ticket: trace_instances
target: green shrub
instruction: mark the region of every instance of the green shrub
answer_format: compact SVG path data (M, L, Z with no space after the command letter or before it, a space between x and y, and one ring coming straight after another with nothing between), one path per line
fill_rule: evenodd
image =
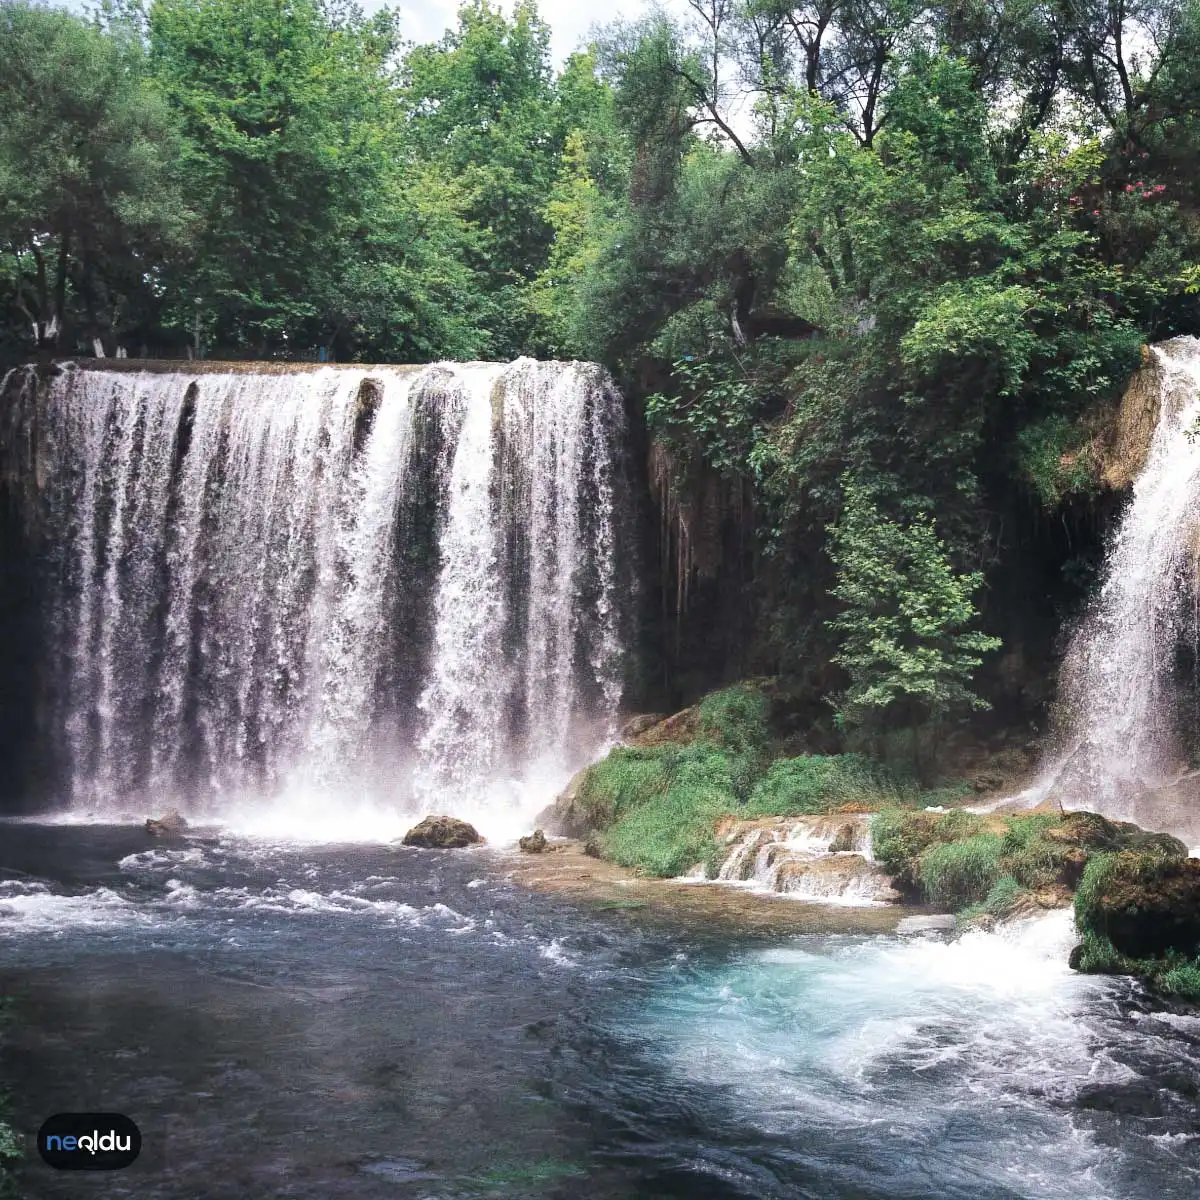
M1182 963L1172 967L1161 974L1155 982L1156 989L1165 994L1182 999L1200 1002L1200 959L1190 963Z
M770 714L770 703L760 690L746 685L740 685L707 695L698 706L698 730L702 738L714 742L735 754L758 756L763 754L770 742L769 720Z
M883 810L873 819L871 828L873 855L902 889L912 891L920 888L920 858L925 851L936 844L959 841L977 835L984 827L984 822L978 816L955 809L942 813L908 809L893 808Z
M951 809L943 813L930 815L935 818L934 832L937 841L948 842L963 840L984 831L986 823L980 816L961 809Z
M887 809L877 814L871 821L872 850L874 857L902 888L915 888L918 882L916 868L921 853L936 841L937 816L926 812L900 809Z
M748 815L761 816L825 813L842 805L854 803L878 806L895 801L895 793L872 767L868 760L858 755L825 756L805 755L774 762L752 791L747 808Z
M1118 855L1113 853L1099 853L1092 856L1088 862L1075 894L1074 903L1076 926L1084 934L1093 933L1107 941L1101 903L1105 891L1118 869Z
M1017 879L1010 875L1000 877L992 887L983 903L986 911L992 916L1003 916L1012 911L1025 891Z
M965 921L982 916L1005 917L1014 910L1021 896L1025 895L1026 891L1012 875L1003 875L994 884L984 901L969 906L958 913L959 918Z
M1059 824L1059 817L1049 814L1036 814L1015 818L1010 822L1001 844L1001 867L1025 887L1036 889L1051 887L1059 879L1069 851L1067 844L1047 838L1045 833Z
M716 847L714 828L719 817L730 810L732 799L727 791L702 784L679 783L631 811L603 835L604 856L616 863L654 876L669 877L680 875L698 862L711 863Z
M621 809L619 817L600 839L605 858L649 875L668 877L679 875L701 861L709 870L719 856L714 827L720 816L741 810L736 792L738 771L743 767L743 759L710 743L698 742L682 747L673 747L658 759L664 775L656 778L655 786L635 804Z
M1064 415L1054 414L1022 429L1017 436L1019 470L1025 482L1048 510L1057 507L1067 495L1092 491L1098 487L1097 460L1089 448L1090 429Z
M963 781L959 782L921 790L916 800L920 807L946 807L959 804L974 795L974 790L969 782Z
M919 862L919 878L922 890L931 903L954 911L986 899L999 878L1000 838L993 834L979 834L961 841L941 842L931 846L921 854Z
M1086 974L1139 974L1137 964L1121 955L1112 945L1108 938L1091 930L1083 930L1081 948L1076 968Z
M588 769L577 792L575 803L593 828L604 828L618 819L626 812L665 790L669 783L673 747L634 748L618 747Z

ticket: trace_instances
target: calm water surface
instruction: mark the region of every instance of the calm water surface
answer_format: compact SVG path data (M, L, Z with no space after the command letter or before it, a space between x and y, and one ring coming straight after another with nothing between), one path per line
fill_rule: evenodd
M876 1200L1051 1198L1162 1200L1200 1196L1200 1017L1148 1005L1123 982L1078 978L1063 965L1072 934L1065 914L995 935L734 939L514 888L500 854L272 844L223 836L157 844L136 828L0 823L0 990L14 999L16 1020L0 1060L20 1128L31 1132L53 1111L119 1110L139 1122L146 1147L135 1166L118 1174L55 1173L35 1159L20 1175L28 1197L465 1199L470 1198L800 1197Z

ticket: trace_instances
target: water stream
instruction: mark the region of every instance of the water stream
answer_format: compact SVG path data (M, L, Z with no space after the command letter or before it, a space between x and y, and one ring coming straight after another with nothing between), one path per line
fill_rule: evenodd
M831 909L830 933L784 939L682 927L645 910L600 910L519 889L506 880L507 851L438 852L297 844L216 833L168 847L132 827L5 824L0 833L0 992L12 996L19 1018L0 1061L20 1128L35 1128L50 1111L115 1107L134 1117L147 1137L142 1160L113 1177L51 1172L35 1160L19 1177L30 1199L132 1196L144 1200L543 1198L762 1200L1186 1200L1200 1190L1200 1139L1195 1124L1200 1018L1150 1010L1126 981L1077 976L1064 965L1071 934L1066 913L993 934L866 937L844 932L845 910Z

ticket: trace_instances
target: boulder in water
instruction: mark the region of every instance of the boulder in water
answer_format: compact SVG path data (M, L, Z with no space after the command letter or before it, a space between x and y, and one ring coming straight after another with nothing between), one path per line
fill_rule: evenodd
M483 839L471 824L465 821L449 816L429 815L406 833L403 839L404 845L430 849L454 849L482 843Z
M543 830L539 828L532 834L519 839L519 847L522 851L530 853L543 853L547 848L548 843Z
M149 818L145 823L145 828L148 833L154 836L175 836L180 834L188 828L188 821L176 810L170 810L160 819Z

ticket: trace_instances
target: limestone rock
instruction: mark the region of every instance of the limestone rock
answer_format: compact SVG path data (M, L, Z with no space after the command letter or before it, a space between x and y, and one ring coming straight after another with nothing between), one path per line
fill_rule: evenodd
M700 721L700 706L696 705L656 721L623 739L627 744L639 747L647 747L667 744L672 745L685 745L693 741L697 737Z
M552 804L543 809L535 818L538 825L553 836L583 839L593 833L593 827L583 807L577 803L579 790L589 768L585 767L574 776Z
M546 850L548 844L543 829L535 829L534 834L519 838L519 847L522 851L530 853L541 853Z
M471 824L454 817L430 815L406 833L403 839L403 845L432 849L445 849L462 848L470 845L483 843L483 839Z
M1103 483L1109 488L1121 489L1130 487L1144 467L1159 419L1162 401L1162 369L1158 359L1143 347L1142 364L1133 376L1122 400L1114 427L1101 451L1100 472Z
M188 828L188 824L185 818L176 810L170 810L160 819L149 818L145 823L145 828L148 833L154 836L174 836L180 834Z
M837 853L852 852L858 848L858 830L854 824L847 822L840 827L830 846L830 853Z
M667 714L660 713L637 714L626 720L619 732L619 739L623 744L632 742L638 737L667 719Z
M786 857L776 872L775 891L816 900L838 900L842 902L895 903L900 899L890 880L873 864L860 855L841 855L810 858Z

